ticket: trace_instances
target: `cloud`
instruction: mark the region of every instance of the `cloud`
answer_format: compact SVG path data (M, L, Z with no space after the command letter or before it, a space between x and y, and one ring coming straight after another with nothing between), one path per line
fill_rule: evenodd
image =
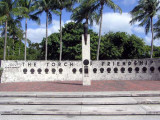
M146 38L144 38L145 42L147 45L151 45L151 34L148 35L144 37Z
M40 43L43 38L45 35L46 30L44 28L30 29L32 28L28 29L28 39L32 41L33 42L35 42Z
M144 40L147 45L151 45L152 36L150 32L147 36L145 36ZM157 40L154 40L154 45L156 46L160 46L160 40L159 39L155 39Z
M136 34L138 36L142 37L147 45L150 45L151 43L151 33L150 33L147 35L145 35L145 32L144 27L140 27L138 26L139 22L137 22L133 25L132 25L129 23L131 19L132 19L130 14L126 13L121 14L117 13L104 13L103 16L102 31L102 35L110 31L115 32L126 32L130 34ZM98 33L99 31L99 25L94 25L93 28L94 31ZM159 46L160 46L160 40L154 40L154 45Z
M141 27L134 25L133 27L132 25L132 30L134 33L138 33L139 34L140 33L145 34L145 31L143 27Z
M75 22L72 20L68 20L64 23L67 24L70 22Z
M132 25L128 22L132 19L131 18L130 14L126 13L121 14L117 13L104 13L103 16L102 30L102 34L104 34L110 31L115 32L126 32L130 34L135 34L142 37L148 46L151 42L151 36L150 32L147 36L145 34L144 27L139 27L138 25L139 23L137 22L133 25ZM28 31L28 37L32 42L36 42L40 43L42 40L46 35L46 31L45 24L43 24L38 28L29 28ZM59 32L59 24L60 24L58 20L53 20L52 24L49 26L48 31L48 35L53 34L51 33ZM94 31L98 33L99 31L99 25L94 24L94 26L92 28ZM155 40L153 45L160 46L160 40ZM65 23L71 22L71 20L67 20ZM62 25L64 25L64 23L62 20Z
M130 14L126 13L118 14L120 13L104 13L103 17L102 30L102 34L104 34L110 31L115 32L126 32L130 34L137 33L144 33L144 29L145 28L141 27L138 26L139 22L137 22L133 25L130 24L131 19L132 19ZM94 25L93 28L94 31L97 32L99 31L99 25Z
M127 13L120 14L118 13L104 13L103 16L102 30L102 34L106 33L110 31L117 32L121 31L122 32L127 32L131 34L132 33L131 28L132 30L132 27L129 23L129 22L131 19L130 15ZM96 33L97 31L98 33L99 27L98 25L94 25L93 28L93 29Z
M156 46L160 46L160 39L156 39L155 41L154 39L154 45Z
M38 28L34 28L36 29L30 28L28 30L28 39L32 41L33 42L35 42L40 43L45 36L46 38L46 30L45 26L47 25L43 24ZM59 21L55 20L53 20L51 25L49 26L48 31L48 35L51 35L52 33L59 32L60 26L60 25ZM64 25L64 23L62 20L62 25Z

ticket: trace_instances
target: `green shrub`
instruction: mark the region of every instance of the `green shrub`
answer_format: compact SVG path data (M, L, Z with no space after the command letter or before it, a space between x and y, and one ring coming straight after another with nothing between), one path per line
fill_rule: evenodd
M0 68L0 77L1 77L3 70L3 68Z

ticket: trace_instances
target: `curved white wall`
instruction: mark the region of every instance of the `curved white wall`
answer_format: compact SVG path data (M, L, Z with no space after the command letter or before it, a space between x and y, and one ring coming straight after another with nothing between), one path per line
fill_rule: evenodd
M55 61L5 61L1 61L1 66L4 70L2 75L1 82L19 82L40 81L81 81L82 79L82 67L83 62L81 61L61 61L63 62ZM91 61L91 64L89 72L90 72L90 79L93 80L160 80L160 59L129 59L127 60L113 60L95 61Z

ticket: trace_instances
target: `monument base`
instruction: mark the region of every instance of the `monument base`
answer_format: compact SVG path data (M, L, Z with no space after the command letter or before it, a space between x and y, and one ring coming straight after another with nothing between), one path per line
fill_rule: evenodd
M90 86L91 84L91 80L86 78L84 78L83 81L83 86Z

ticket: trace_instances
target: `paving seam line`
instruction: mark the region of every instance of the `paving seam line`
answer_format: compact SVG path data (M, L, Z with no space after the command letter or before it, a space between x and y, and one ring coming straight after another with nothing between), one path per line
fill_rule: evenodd
M144 110L145 110L147 116L148 112L147 114L147 110L143 105L143 104L138 105Z

